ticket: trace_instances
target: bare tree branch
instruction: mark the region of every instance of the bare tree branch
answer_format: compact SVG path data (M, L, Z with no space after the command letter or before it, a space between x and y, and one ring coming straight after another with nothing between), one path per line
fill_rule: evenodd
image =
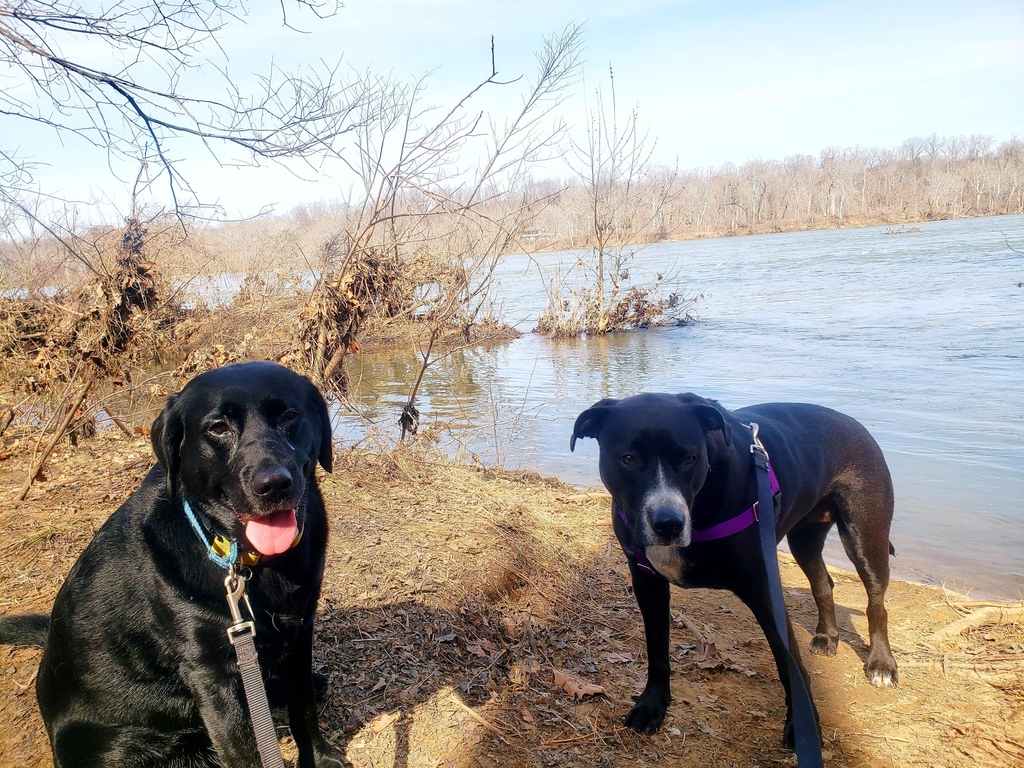
M243 94L211 55L224 57L217 40L227 23L245 20L246 6L230 1L160 0L129 2L110 0L102 4L48 0L21 0L0 4L0 60L13 73L0 97L0 116L29 121L54 129L59 135L76 135L114 156L151 162L153 174L164 175L176 214L184 214L198 203L196 194L179 171L168 146L188 138L200 140L218 163L223 151L240 150L245 162L252 164L298 159L311 164L339 155L339 139L358 127L356 120L374 117L366 107L388 83L370 76L342 76L341 64L322 63L300 74L287 73L273 65L258 81L257 93ZM185 75L202 70L204 75L220 72L224 96L214 99L182 90ZM319 18L334 14L338 4L313 0L296 0L295 5ZM104 64L90 64L62 53L84 40L90 41L91 58ZM280 4L283 24L292 29L284 0Z

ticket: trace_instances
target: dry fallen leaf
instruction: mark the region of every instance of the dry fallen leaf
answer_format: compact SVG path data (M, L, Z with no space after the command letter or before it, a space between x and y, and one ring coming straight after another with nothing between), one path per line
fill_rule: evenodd
M553 668L555 685L561 688L571 695L575 698L580 699L588 695L602 695L606 693L604 687L584 682L578 678L569 674Z
M701 660L696 662L696 666L701 669L716 669L724 667L723 661L719 658L712 658Z
M608 653L606 656L606 660L612 663L628 663L633 661L632 655L625 653Z
M728 663L726 665L726 669L738 672L750 677L756 676L760 673L756 670L744 664Z
M695 721L702 732L712 738L717 738L719 734L719 731L701 719L695 717Z
M714 641L706 642L701 638L697 638L695 653L701 661L712 659L718 655L718 650Z
M524 721L528 723L533 723L534 719L532 715L527 708L523 707L520 711L521 716Z
M394 712L394 713L382 715L374 720L372 724L372 729L378 734L388 727L402 718L402 712Z

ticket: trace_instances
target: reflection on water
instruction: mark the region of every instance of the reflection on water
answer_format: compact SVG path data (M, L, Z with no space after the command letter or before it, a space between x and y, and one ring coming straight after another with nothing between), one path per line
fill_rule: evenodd
M427 372L417 403L425 425L445 426L449 449L475 453L485 463L532 469L578 484L599 485L594 441L582 441L573 455L567 447L573 421L582 408L605 396L622 397L644 390L691 391L718 399L730 409L771 400L816 402L848 413L865 422L885 451L896 485L897 509L892 538L898 554L893 567L903 575L975 589L979 593L1017 597L1024 588L1024 292L1024 258L1007 249L1001 231L1014 243L1024 244L1024 216L925 224L919 232L886 236L884 227L659 244L641 252L633 275L668 273L668 291L703 292L699 324L591 339L552 341L530 334L493 350L459 350L436 361ZM397 418L420 368L414 350L368 354L351 362L350 373L359 383L353 398L362 417L343 416L342 432L352 440L365 429L364 419L397 436ZM526 258L513 257L503 264L498 292L507 318L528 331L544 305L543 291ZM545 266L571 261L571 255L543 254ZM829 539L834 561L846 561L838 542Z

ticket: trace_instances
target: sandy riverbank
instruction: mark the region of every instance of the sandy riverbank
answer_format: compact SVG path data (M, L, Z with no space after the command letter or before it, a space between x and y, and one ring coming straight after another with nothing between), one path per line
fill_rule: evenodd
M535 475L451 465L439 457L403 451L381 456L342 451L323 483L333 527L317 642L317 662L333 683L320 720L355 766L747 765L793 764L793 757L779 746L784 702L767 646L745 608L728 593L673 590L673 704L661 733L638 737L620 724L645 675L642 629L621 553L613 542L606 500L581 498L576 489ZM934 633L984 605L937 588L897 581L889 589L890 632L901 675L900 688L872 689L860 671L866 652L865 594L856 575L833 569L842 635L837 658L805 655L821 715L828 766L1004 766L1024 762L1024 627L1020 622L983 625L939 642L928 641ZM147 439L106 432L76 448L62 445L48 463L45 478L21 505L13 501L29 465L30 451L18 446L0 465L0 612L46 611L71 563L103 520L137 485L152 461ZM0 648L0 765L52 766L33 693L39 650ZM784 555L783 578L798 637L806 644L816 616L805 578ZM603 689L604 693L576 699L555 683L555 671Z

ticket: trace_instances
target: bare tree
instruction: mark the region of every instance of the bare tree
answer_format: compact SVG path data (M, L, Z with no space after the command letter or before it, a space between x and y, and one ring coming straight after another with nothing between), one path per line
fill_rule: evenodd
M579 26L573 25L546 40L537 57L536 75L526 82L520 109L506 121L485 120L484 114L472 109L473 100L482 90L513 85L499 77L492 48L492 71L455 104L445 110L424 106L425 79L388 92L386 100L366 104L357 134L355 157L342 157L362 184L347 205L347 219L316 267L321 276L302 315L300 334L302 360L315 381L344 393L347 386L342 363L348 353L358 348L357 336L365 319L373 313L386 318L420 320L426 332L420 341L421 375L434 358L438 336L455 331L469 337L471 327L486 311L492 278L500 257L511 249L526 250L519 239L538 201L530 192L528 168L553 153L563 130L561 120L549 122L567 87L575 81L583 32ZM412 428L419 380L411 391L404 428Z
M229 75L218 40L228 23L241 21L248 12L246 4L229 0L106 0L97 4L77 0L10 0L0 3L0 64L8 71L0 98L0 116L10 121L28 121L55 132L55 137L78 137L111 156L141 164L145 181L163 180L178 215L194 209L201 199L180 171L175 147L184 140L199 141L217 163L228 153L232 162L260 163L296 159L312 164L338 153L338 138L354 128L383 84L369 77L342 78L340 64L324 65L297 75L273 67L259 78L255 94L243 93ZM33 187L31 159L16 156L12 148L0 146L0 201L32 217L32 209L22 203L22 194ZM213 98L188 92L182 84L199 69L204 79L221 78L223 95ZM294 0L294 5L318 18L335 12L337 5L330 0ZM282 0L282 24L291 24Z
M667 305L655 300L652 286L634 286L629 296L623 297L623 285L629 279L627 266L643 240L650 239L653 229L663 238L660 226L666 206L679 194L678 173L674 170L662 169L652 177L650 161L655 145L639 123L638 109L634 108L623 118L618 111L613 69L609 66L609 105L601 88L595 90L593 103L588 102L585 108L586 120L582 136L571 141L570 166L580 181L587 219L587 230L593 245L591 252L576 265L593 273L593 281L578 287L573 296L561 274L551 277L548 309L540 321L539 330L555 335L599 334L652 322Z

